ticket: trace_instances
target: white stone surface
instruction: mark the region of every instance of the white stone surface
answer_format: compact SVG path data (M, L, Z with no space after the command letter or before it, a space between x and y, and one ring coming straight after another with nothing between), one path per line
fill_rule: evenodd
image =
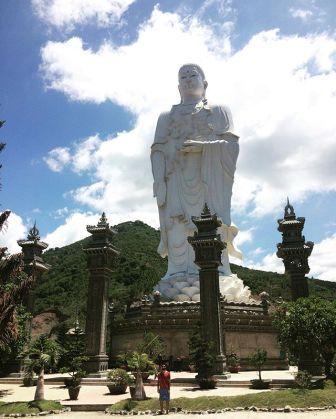
M231 274L230 276L219 276L219 285L221 294L225 297L228 302L242 302L246 303L251 302L251 292L249 288L245 286L242 280L235 274Z
M239 149L238 138L233 132L233 124L230 110L224 105L209 105L205 98L207 83L202 69L193 63L181 67L179 71L179 89L182 103L173 106L171 110L160 115L151 152L152 169L154 180L153 191L157 201L159 212L161 238L158 251L162 257L168 256L168 271L157 287L164 298L179 301L199 299L198 269L194 263L194 252L187 239L196 231L191 217L200 215L206 202L212 213L216 213L223 225L217 230L227 247L222 254L222 265L220 269L220 275L226 278L221 285L227 296L235 301L246 301L248 293L241 280L232 275L229 264L229 255L242 258L241 253L234 248L233 241L239 230L231 224L231 199L234 176Z
M163 300L186 301L200 301L199 286L199 280L198 276L193 276L188 278L188 282L184 282L182 277L181 282L177 281L178 278L171 277L171 280L168 278L161 280L154 290L160 291ZM249 288L244 285L243 281L234 274L229 275L221 275L219 278L220 293L225 297L228 302L242 302L246 303L251 302L251 292Z

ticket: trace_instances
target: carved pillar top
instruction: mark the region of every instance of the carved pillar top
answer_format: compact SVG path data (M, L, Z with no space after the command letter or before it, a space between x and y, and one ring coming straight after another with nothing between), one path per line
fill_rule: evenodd
M217 232L217 228L223 223L218 219L216 214L211 214L211 213L206 203L200 217L192 217L192 221L197 226L197 230L192 237L188 237L188 240L194 249L195 253L195 262L200 268L213 267L215 268L221 265L221 252L227 245L221 241L220 236Z
M41 274L50 269L50 265L45 263L42 258L42 253L48 246L48 244L40 240L39 230L38 229L35 222L33 227L29 231L26 239L22 239L17 241L18 245L22 248L23 260L27 271L35 270L33 271Z
M278 229L282 234L282 243L277 243L277 256L283 259L286 271L290 271L305 274L309 272L308 258L313 250L314 243L310 241L305 242L305 237L302 233L305 222L305 217L296 217L293 206L289 202L287 197L287 205L285 206L284 217L278 220Z
M118 255L118 252L112 244L112 240L116 232L109 224L106 217L105 213L103 212L101 217L97 224L93 226L89 224L86 229L92 235L90 240L87 244L83 249L85 253L89 255L100 254L111 254Z

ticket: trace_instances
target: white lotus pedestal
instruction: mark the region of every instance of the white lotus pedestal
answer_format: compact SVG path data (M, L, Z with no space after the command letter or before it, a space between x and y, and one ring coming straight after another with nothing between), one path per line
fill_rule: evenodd
M181 302L186 301L193 301L197 302L200 301L200 294L199 275L192 275L188 276L184 274L182 275L176 275L169 277L163 278L156 287L155 290L160 292L163 301L177 301ZM230 274L232 275L219 276L219 284L220 294L224 297L227 302L244 303L251 303L251 292L249 288L245 286L242 280L235 274Z

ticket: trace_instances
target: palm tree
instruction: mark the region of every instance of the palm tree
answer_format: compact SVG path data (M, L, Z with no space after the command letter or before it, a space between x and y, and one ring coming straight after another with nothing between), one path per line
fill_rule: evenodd
M18 338L18 328L16 314L17 308L33 285L35 280L34 276L27 276L24 272L24 266L21 254L18 254L7 256L5 247L1 247L0 250L0 348L4 348L14 341ZM5 211L0 216L0 231L1 231L11 211Z
M146 395L143 383L142 374L144 372L155 372L155 365L151 359L149 358L147 354L134 351L127 357L127 363L129 367L133 372L136 378L134 400L142 400L146 399Z
M12 342L16 341L19 336L17 316L17 309L34 284L35 280L34 275L29 276L24 273L24 266L22 254L7 255L7 247L0 247L0 350L6 350ZM7 210L0 213L0 233L7 227L7 223L11 212ZM5 147L5 143L0 142L0 154ZM0 129L6 121L0 120ZM2 166L0 163L0 170ZM0 187L1 190L1 182Z
M36 372L38 375L38 377L34 400L44 400L44 377L45 369L56 365L60 356L61 349L59 345L54 341L48 338L47 335L41 335L32 343L24 355L28 357L28 360L26 370L31 373Z
M6 247L0 247L0 349L5 349L12 342L18 339L18 328L16 312L17 308L33 285L35 280L34 276L28 276L24 274L24 266L21 254L8 256ZM7 210L0 213L0 232L6 228L8 219L11 212ZM6 145L3 142L0 142L0 154ZM4 125L4 121L0 120L0 128Z

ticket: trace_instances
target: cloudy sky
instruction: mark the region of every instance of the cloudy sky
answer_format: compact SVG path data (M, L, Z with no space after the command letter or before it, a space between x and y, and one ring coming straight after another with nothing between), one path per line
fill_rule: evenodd
M25 236L28 227L36 220L44 239L53 247L68 244L84 237L86 224L96 222L100 213L105 210L112 224L139 219L153 226L158 227L157 209L153 197L149 154L158 114L178 102L177 72L184 62L196 62L203 67L209 84L208 97L210 102L226 104L231 108L241 147L233 192L232 219L241 231L236 241L245 254L244 265L269 270L283 270L274 253L276 244L280 239L276 220L282 216L287 194L294 205L297 215L306 217L305 236L316 244L310 262L312 276L336 281L336 80L336 3L332 0L62 0L1 0L0 5L0 118L8 121L0 133L7 146L1 157L3 162L1 205L13 211L6 233L0 239L13 251L17 251L16 240Z

